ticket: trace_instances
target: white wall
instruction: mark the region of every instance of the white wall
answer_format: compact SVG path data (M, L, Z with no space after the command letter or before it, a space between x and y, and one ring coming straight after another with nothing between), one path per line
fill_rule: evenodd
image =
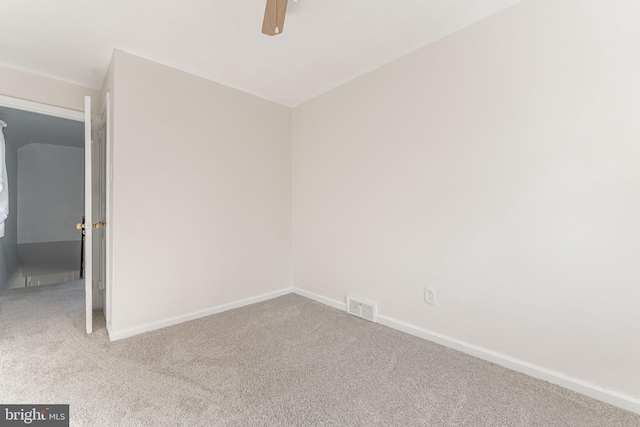
M18 221L18 243L32 243L81 240L81 234L75 227L77 223L81 222L84 210L84 150L79 148L33 143L21 147L18 151L18 195L17 206L19 214Z
M116 50L113 60L114 117L113 236L114 272L112 330L119 334L223 304L290 287L292 282L291 225L291 111L287 108L221 85Z
M92 96L92 108L95 110L99 108L98 94L97 90L19 70L5 67L0 67L0 95L4 95L12 97L70 109L80 111L84 111L84 95Z
M640 300L640 81L639 32L640 2L627 0L526 0L513 7L294 109L293 124L295 286L341 302L348 292L377 302L383 315L630 396L640 397L640 320L638 304ZM436 288L437 305L431 307L421 301L424 286Z
M7 177L9 184L9 214L5 222L5 233L4 237L0 238L0 290L13 287L14 283L20 281L21 275L18 256L17 237L17 172L18 168L17 151L15 147L9 142L5 142L5 158L7 170Z

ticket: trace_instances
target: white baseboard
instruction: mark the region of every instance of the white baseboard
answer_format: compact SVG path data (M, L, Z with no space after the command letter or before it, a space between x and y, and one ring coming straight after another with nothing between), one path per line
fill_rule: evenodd
M114 333L113 334L111 323L112 322L108 321L106 323L106 327L107 333L110 339L110 341L115 341L112 337Z
M189 321L241 307L257 303L281 296L293 292L293 288L287 288L256 296L194 312L161 321L145 324L141 326L132 328L122 331L115 331L108 329L109 337L111 341L115 341L148 332Z
M540 379L632 412L640 414L640 399L580 380L576 379L555 371L542 367L493 351L449 337L445 335L429 331L407 323L382 315L378 314L378 323L392 328L436 343L525 374ZM293 292L297 294L337 309L346 310L346 304L299 288L293 288Z
M346 311L346 303L342 302L332 299L298 288L294 287L292 292L297 294L308 298L321 303L340 310Z

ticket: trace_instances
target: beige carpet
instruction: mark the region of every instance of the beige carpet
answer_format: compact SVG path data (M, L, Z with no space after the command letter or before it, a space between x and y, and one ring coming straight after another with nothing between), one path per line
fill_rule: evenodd
M84 333L82 282L67 284L6 291L0 295L0 403L70 403L72 425L115 426L439 426L640 426L639 416L441 346L354 317L293 294L110 344L104 326L88 337Z

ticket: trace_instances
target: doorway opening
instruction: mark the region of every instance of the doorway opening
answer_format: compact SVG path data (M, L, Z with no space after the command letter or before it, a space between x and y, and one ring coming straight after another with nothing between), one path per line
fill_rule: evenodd
M76 223L82 220L84 205L84 122L7 107L0 105L0 117L8 126L4 128L5 146L5 157L9 187L9 214L5 222L5 235L0 242L4 263L4 273L1 277L0 289L39 286L67 282L81 279L82 263L82 232L76 229Z
M102 309L108 330L110 325L111 289L109 285L110 243L105 228L110 217L109 200L110 184L106 176L112 154L109 148L110 132L110 96L107 92L99 115L91 115L91 97L84 97L85 111L81 112L0 95L0 117L13 128L6 134L7 158L7 171L12 184L8 185L10 214L3 223L9 229L6 237L0 238L0 292L8 288L41 286L80 279L84 281L84 290L87 333L91 333L93 309Z
M91 115L91 98L85 95L83 112L76 111L0 95L0 106L6 114L17 116L8 118L16 123L15 117L37 117L42 120L53 121L59 126L74 134L66 140L84 141L84 149L79 142L54 144L66 148L79 149L75 154L83 154L84 162L64 160L54 168L56 175L41 181L39 188L66 182L61 193L46 191L49 202L54 198L72 195L75 199L73 213L68 213L59 232L72 232L75 223L74 235L56 234L56 238L45 241L34 239L30 233L42 225L42 221L50 221L49 216L42 217L30 227L25 227L26 232L20 234L18 224L23 224L22 209L17 209L21 197L20 170L42 172L42 162L36 167L21 167L19 151L36 151L40 154L31 157L50 159L57 156L60 150L40 147L25 149L28 143L9 142L9 163L13 164L14 178L13 199L14 213L7 223L11 226L15 225L15 232L11 231L11 238L0 239L0 291L15 283L16 271L19 271L26 287L34 287L34 272L41 276L57 257L70 262L67 266L55 265L57 272L61 269L66 271L70 279L83 272L85 301L86 329L88 334L92 332L92 321L94 309L101 309L110 331L112 285L110 287L111 245L105 228L110 221L110 198L111 186L106 173L111 164L110 133L110 94L106 93L99 115ZM82 170L82 178L62 179L57 175L66 169ZM50 129L42 132L48 142L54 135ZM47 277L39 280L35 285L42 285L51 279ZM76 139L77 129L83 129L83 137ZM38 127L30 123L26 128L33 130ZM75 213L78 200L83 207ZM31 245L19 248L18 242ZM33 179L31 172L26 179ZM34 263L38 270L31 270ZM52 150L58 153L52 156Z

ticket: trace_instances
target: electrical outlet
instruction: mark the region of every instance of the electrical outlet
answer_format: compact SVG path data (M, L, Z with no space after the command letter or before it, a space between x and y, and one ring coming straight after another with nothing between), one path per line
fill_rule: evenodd
M433 289L429 288L424 288L424 302L431 305L435 305L435 293Z

